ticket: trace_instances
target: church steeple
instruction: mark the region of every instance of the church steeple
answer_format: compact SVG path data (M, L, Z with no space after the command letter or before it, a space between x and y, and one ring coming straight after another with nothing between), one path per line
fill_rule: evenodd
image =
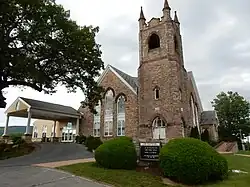
M177 15L177 11L173 12L175 13L174 18L174 22L179 25L180 23Z
M142 29L146 24L146 20L144 15L142 5L141 7L140 16L138 22L139 20L139 28Z
M139 21L142 20L146 20L144 15L142 6L141 5L140 18L139 16Z
M169 5L168 0L166 0L164 1L164 5L163 12L166 8L168 10L172 10L171 9Z
M169 5L168 0L165 0L164 2L164 6L162 10L163 12L163 19L166 20L171 20L171 14L170 16L171 10L171 9Z

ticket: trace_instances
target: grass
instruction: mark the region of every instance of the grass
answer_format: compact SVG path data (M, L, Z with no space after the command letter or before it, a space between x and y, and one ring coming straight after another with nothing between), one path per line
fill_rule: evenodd
M250 151L239 151L238 154L243 154L250 155Z
M0 147L0 160L2 160L10 158L22 156L30 153L34 150L34 147L32 145L28 144L24 143L26 144L22 144L17 147L13 147L12 145L6 144L1 144Z
M167 185L165 185L161 182L161 178L156 176L153 176L149 174L126 170L108 170L97 166L96 163L83 163L79 164L76 164L68 166L59 167L58 169L61 169L69 172L79 176L82 176L93 179L97 181L102 182L113 185L119 187L167 187Z
M233 155L224 155L227 159L228 160L229 170L240 170L245 172L249 172L248 174L240 173L234 173L230 172L229 175L228 179L225 180L214 184L210 184L206 186L213 187L245 187L249 186L250 182L250 157L246 157Z
M156 177L149 174L134 171L120 170L109 170L98 167L95 163L83 163L79 164L76 164L68 166L65 166L58 168L67 171L76 175L81 176L92 179L119 187L129 187L133 186L134 187L166 187L168 186L163 184L160 177ZM206 187L245 187L250 185L250 157L237 156L233 155L223 155L227 158L230 170L241 170L249 173L245 174L241 173L242 174L232 173L230 172L228 180L223 181L213 184L206 185Z

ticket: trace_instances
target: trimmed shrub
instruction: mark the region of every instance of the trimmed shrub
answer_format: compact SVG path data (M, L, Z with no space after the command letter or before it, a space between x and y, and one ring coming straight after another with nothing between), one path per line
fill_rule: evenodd
M201 140L207 142L211 141L210 140L209 137L209 133L207 129L205 129L203 133L201 135Z
M92 151L91 152L97 148L102 144L102 142L99 137L96 137L90 136L86 138L85 145L87 147L88 151Z
M20 145L25 143L25 141L26 140L22 139L22 135L18 134L12 134L11 137L12 141L14 145Z
M216 180L220 180L227 176L228 170L228 165L227 160L214 149L207 143L193 138L182 138L180 139L175 139L171 140L161 149L160 154L160 166L162 169L165 176L177 182L191 185L198 184L202 184L207 182L211 182Z
M218 141L214 141L210 140L208 143L210 146L215 147L217 145L218 145L219 142Z
M82 135L78 135L80 136L76 136L76 143L81 144L85 143L86 140L86 136Z
M130 137L124 136L118 137L120 139L129 140L127 141L133 142L133 139Z
M97 163L101 166L105 168L112 169L133 169L136 167L137 163L137 157L136 150L131 138L130 138L121 137L106 141L100 146L96 149L95 154L95 159Z
M0 143L0 153L4 151L8 146L8 144L4 143Z
M200 139L199 131L197 125L195 128L194 126L191 130L190 137L193 138Z

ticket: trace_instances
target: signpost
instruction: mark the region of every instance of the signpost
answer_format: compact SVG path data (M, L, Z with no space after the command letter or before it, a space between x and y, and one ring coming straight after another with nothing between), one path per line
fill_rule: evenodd
M159 159L160 147L160 143L158 142L156 143L140 143L140 160L145 161L158 161Z

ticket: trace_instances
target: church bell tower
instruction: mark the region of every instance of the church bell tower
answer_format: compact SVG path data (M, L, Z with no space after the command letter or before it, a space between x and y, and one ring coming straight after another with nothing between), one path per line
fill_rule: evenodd
M171 16L171 9L167 0L165 0L162 11L163 14L161 18L153 18L148 22L146 21L142 7L141 10L139 20L139 55L140 61L138 70L139 88L138 96L139 110L139 136L142 138L151 137L155 139L164 139L177 137L181 136L181 131L179 127L182 119L181 114L182 107L181 98L181 92L183 85L182 76L184 69L182 46L180 31L180 25L176 11L173 20ZM159 133L155 135L154 130L155 128L159 129Z

